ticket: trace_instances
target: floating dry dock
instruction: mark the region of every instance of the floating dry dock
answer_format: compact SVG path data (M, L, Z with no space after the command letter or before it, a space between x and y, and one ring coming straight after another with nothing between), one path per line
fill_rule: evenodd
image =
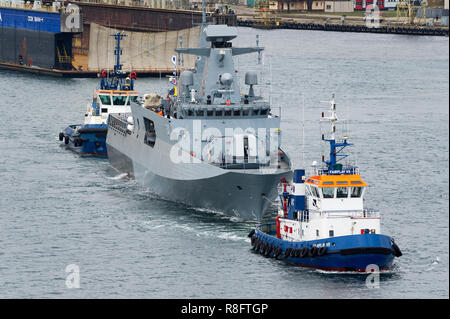
M37 74L67 77L97 77L102 70L113 70L114 59L110 49L114 46L113 39L109 36L119 31L126 33L127 37L123 44L123 71L135 71L138 76L162 76L173 73L171 61L174 49L180 46L180 36L184 46L196 46L199 40L199 24L203 16L200 11L157 8L152 8L136 5L121 5L75 1L64 2L56 1L49 4L37 0L28 3L18 0L14 2L0 2L0 68ZM216 11L207 17L214 23L227 23L236 24L236 15ZM68 16L77 14L78 20L74 18L72 25L67 26ZM194 60L185 61L184 67L193 67Z

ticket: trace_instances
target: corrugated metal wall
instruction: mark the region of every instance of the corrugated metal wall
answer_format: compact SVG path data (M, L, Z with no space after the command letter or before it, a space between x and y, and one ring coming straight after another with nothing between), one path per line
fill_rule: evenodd
M121 45L123 52L121 59L123 66L123 70L127 71L148 70L160 70L164 72L170 71L174 68L170 58L176 54L173 50L179 46L179 37L183 36L183 47L198 47L200 32L200 27L193 28L176 31L160 32L136 32L128 31L124 32L127 36L121 41ZM118 31L114 29L105 27L92 23L90 27L90 40L88 60L88 70L112 69L115 63L114 53L115 41L110 35ZM192 67L195 65L196 56L184 55L184 67Z

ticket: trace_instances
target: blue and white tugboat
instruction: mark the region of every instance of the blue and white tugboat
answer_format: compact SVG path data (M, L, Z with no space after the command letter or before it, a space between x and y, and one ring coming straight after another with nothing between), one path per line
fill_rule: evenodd
M59 133L59 140L64 142L67 147L82 155L92 155L102 157L107 157L106 137L107 133L107 122L109 114L124 114L131 113L130 104L138 99L139 93L134 90L134 80L136 80L136 73L132 72L128 75L122 71L122 64L120 64L120 56L121 54L120 41L125 35L121 33L117 33L113 35L116 41L116 47L114 53L116 57L116 63L114 67L114 71L108 74L104 69L101 73L100 85L97 89L94 94L92 103L88 103L84 124L76 124L67 126L64 131Z
M402 253L391 237L380 233L380 213L363 208L363 199L367 185L360 177L358 167L348 164L344 165L338 162L349 155L341 153L345 147L353 145L347 142L347 136L338 141L335 136L337 119L335 102L333 97L328 118L322 112L322 117L331 123L331 131L328 139L322 134L322 139L330 145L330 160L322 159L323 164L320 168L313 164L314 175L306 179L304 169L295 170L292 183L282 180L283 189L280 195L281 205L275 222L260 225L249 233L253 250L265 256L282 259L294 265L329 271L346 271L363 272L376 266L381 270L390 269L395 257L400 257Z

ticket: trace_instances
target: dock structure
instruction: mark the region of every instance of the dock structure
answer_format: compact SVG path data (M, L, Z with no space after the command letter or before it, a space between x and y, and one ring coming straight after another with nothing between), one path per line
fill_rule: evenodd
M148 47L140 47L137 56L133 56L133 60L128 63L139 76L158 76L170 74L174 71L161 61L169 61L179 42L173 38L188 35L188 39L193 39L192 32L202 21L202 13L198 7L194 8L189 6L190 1L181 0L175 1L170 1L134 0L90 0L70 1L57 3L61 6L76 6L82 18L82 24L79 31L71 33L72 41L68 40L65 44L65 50L57 56L59 50L55 51L55 62L53 62L53 48L48 48L51 52L51 61L45 65L36 64L37 59L21 58L19 63L16 56L4 59L0 57L0 68L12 70L25 71L33 73L69 77L96 77L100 71L99 67L102 63L93 61L100 59L104 50L99 47L99 43L107 43L98 35L103 35L110 31L114 32L118 30L127 32L140 39L148 39L145 43ZM208 18L211 23L237 25L237 19L236 14L210 6ZM32 10L33 4L24 4L19 8L19 4L14 4L14 10L21 10L25 16L28 10ZM0 39L6 33L3 21L0 25ZM151 55L150 48L155 51L153 56L159 55L159 59L151 59L143 55ZM31 43L32 34L27 40L17 39L13 42ZM169 39L170 44L164 46L160 39ZM63 58L66 62L63 68L59 67L59 61ZM41 11L50 10L46 4L42 4ZM106 28L103 33L97 33L100 27ZM20 49L28 56L32 52ZM155 7L155 3L162 4L162 7ZM96 52L90 52L93 45ZM180 5L173 7L174 2ZM162 45L166 49L161 52ZM90 38L95 34L95 40ZM15 23L15 28L19 29Z
M354 32L394 34L415 35L440 36L449 36L449 28L447 27L404 25L381 25L378 27L373 27L369 25L359 24L333 24L325 22L323 23L315 23L288 21L280 21L273 25L262 25L256 20L246 18L246 19L238 19L238 26L271 29L286 29L309 30L329 31L346 32Z

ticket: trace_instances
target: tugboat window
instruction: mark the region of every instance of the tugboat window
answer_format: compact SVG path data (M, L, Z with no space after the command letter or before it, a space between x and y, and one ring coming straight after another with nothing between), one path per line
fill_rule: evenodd
M125 105L127 98L127 96L113 96L113 104L116 105Z
M136 102L137 100L137 96L129 96L129 98L126 104L129 105L131 105L131 102Z
M352 187L351 196L353 198L357 198L361 197L362 191L362 187Z
M226 110L225 112L225 116L231 116L232 113L231 110Z
M222 110L216 110L216 116L222 116Z
M317 187L312 187L313 192L315 197L321 198L320 197L320 195Z
M337 198L347 198L348 196L348 188L346 187L338 187L337 190Z
M152 147L154 147L156 140L156 133L154 125L154 122L146 118L144 118L144 122L146 133L145 131L144 143Z
M324 198L334 198L334 189L336 188L332 187L324 187L323 189L322 187L323 197Z
M105 105L111 105L111 100L110 96L104 95L100 95L99 97L100 99L102 104Z

